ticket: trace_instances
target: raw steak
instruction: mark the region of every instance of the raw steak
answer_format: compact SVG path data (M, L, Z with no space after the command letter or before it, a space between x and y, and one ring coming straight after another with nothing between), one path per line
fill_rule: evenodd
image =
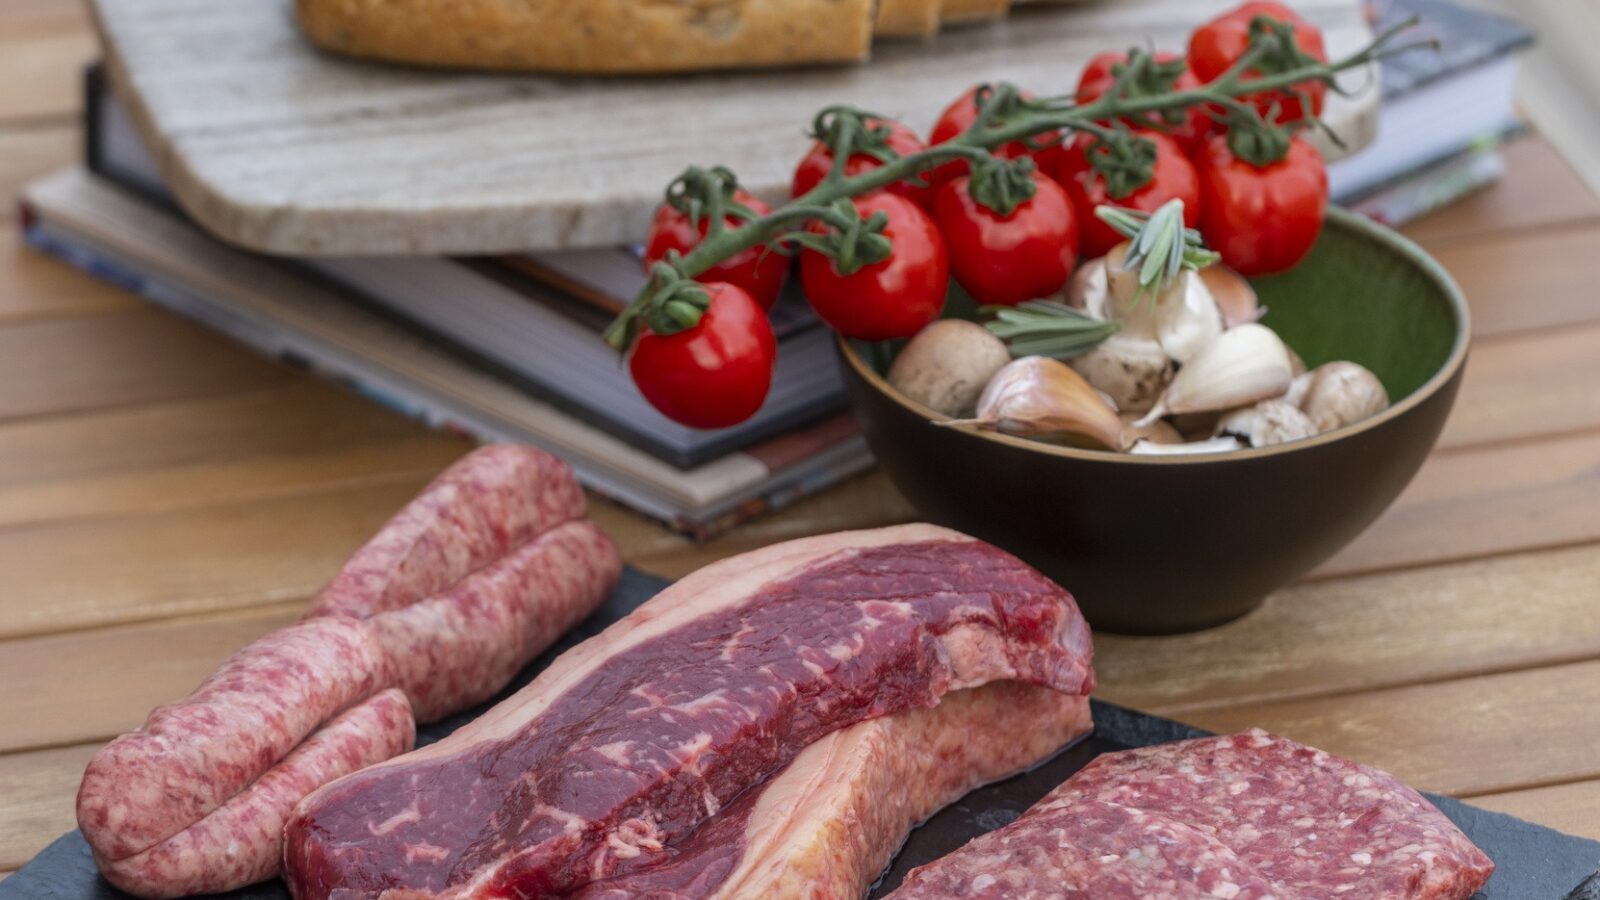
M1423 797L1388 774L1258 730L1235 735L1173 743L1100 756L1015 821L910 874L895 899L964 897L1027 900L1034 898L1274 898L1278 900L1323 900L1346 897L1367 900L1466 900L1487 882L1494 864Z
M597 880L668 859L677 844L747 790L782 769L811 743L856 723L934 704L948 692L1009 678L1081 696L1093 689L1089 632L1069 594L1011 555L958 533L924 524L803 539L770 547L707 567L677 583L594 639L567 653L521 692L444 741L325 786L300 804L285 833L287 879L299 900L380 896L563 896Z
M575 895L583 900L770 898L858 898L876 880L915 825L979 785L995 781L1042 762L1092 729L1087 698L1014 682L999 682L948 695L935 708L912 710L854 725L811 744L784 770L705 823L659 864L590 884Z

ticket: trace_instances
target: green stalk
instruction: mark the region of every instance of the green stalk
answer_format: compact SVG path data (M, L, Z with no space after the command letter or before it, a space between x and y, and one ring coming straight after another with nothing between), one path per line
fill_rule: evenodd
M1193 89L1135 98L1121 98L1110 92L1089 104L1075 105L1069 97L1023 102L1004 124L992 125L993 113L981 114L968 130L949 141L887 162L879 167L854 176L843 177L843 163L848 154L836 154L834 172L812 190L775 211L731 229L714 229L695 249L674 261L678 272L689 279L752 247L776 242L793 226L816 219L835 224L836 212L830 208L837 200L857 197L930 170L953 159L964 158L974 162L990 159L989 148L1065 129L1104 132L1099 121L1123 119L1206 104L1227 107L1240 115L1256 113L1236 98L1312 80L1330 82L1335 74L1428 44L1389 45L1397 33L1416 22L1412 20L1385 32L1363 49L1335 62L1310 64L1298 68L1245 81L1241 76L1258 61L1260 48L1253 48L1217 80ZM618 352L626 350L637 333L637 319L654 300L654 286L647 286L608 329L604 337Z

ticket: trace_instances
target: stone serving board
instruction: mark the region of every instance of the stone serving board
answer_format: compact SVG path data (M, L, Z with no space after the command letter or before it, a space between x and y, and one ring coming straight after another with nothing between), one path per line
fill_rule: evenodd
M665 184L690 163L729 165L755 191L771 200L785 197L790 169L807 144L804 132L817 110L847 102L902 119L924 132L947 101L976 81L1011 80L1042 94L1069 93L1084 61L1098 50L1140 44L1182 50L1192 25L1236 4L1235 0L1105 0L1097 3L1016 8L1005 20L947 31L928 41L880 42L869 64L704 75L600 78L471 74L358 62L329 56L312 48L296 30L291 0L93 0L109 70L185 210L220 237L255 250L286 255L489 253L609 244L639 239ZM1346 55L1371 37L1359 0L1302 0L1295 5L1324 31L1330 56ZM1366 143L1375 129L1376 73L1351 75L1355 98L1331 96L1325 118L1352 149Z

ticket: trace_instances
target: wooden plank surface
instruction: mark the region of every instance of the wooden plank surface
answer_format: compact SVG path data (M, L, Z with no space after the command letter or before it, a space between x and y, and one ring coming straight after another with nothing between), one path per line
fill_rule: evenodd
M1600 203L1542 141L1514 144L1505 182L1407 229L1447 264L1469 296L1479 325L1467 379L1438 451L1386 517L1309 581L1276 594L1259 613L1210 632L1165 638L1097 637L1103 696L1220 729L1260 724L1394 770L1417 785L1465 794L1481 805L1600 839L1600 733L1600 398L1592 368L1600 355L1600 311L1589 288L1600 274ZM467 443L402 420L340 389L321 385L21 247L9 203L0 218L0 721L14 723L0 734L0 878L72 824L71 801L83 763L98 742L138 722L151 706L189 690L229 651L289 619L346 554ZM0 191L76 153L76 67L90 52L81 6L61 0L0 0ZM674 576L731 553L804 534L902 521L914 514L883 475L875 471L706 545L695 545L596 498L593 514L640 567Z

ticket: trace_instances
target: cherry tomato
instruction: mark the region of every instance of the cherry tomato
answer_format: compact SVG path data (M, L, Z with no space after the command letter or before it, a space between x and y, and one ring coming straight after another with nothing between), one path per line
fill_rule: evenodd
M1127 52L1105 51L1092 57L1080 77L1076 93L1076 101L1080 104L1090 103L1104 95L1116 82L1115 68L1128 62ZM1169 134L1187 153L1197 148L1212 128L1213 120L1198 105L1188 108L1184 122L1164 128L1162 133ZM1186 68L1173 84L1172 90L1190 90L1201 86L1200 79ZM1157 51L1154 60L1164 63L1182 59L1181 55L1168 51ZM1137 122L1128 122L1130 126L1139 127Z
M827 145L819 141L814 143L798 165L793 177L791 195L798 197L812 190L831 172L834 162L832 151ZM909 127L898 121L867 119L868 126L885 125L890 129L887 141L888 147L903 157L925 149L923 142ZM928 185L901 180L884 189L901 195L926 208L931 199L932 189ZM866 153L854 153L846 163L843 173L848 177L878 168L883 164L876 158Z
M769 311L781 293L788 271L789 257L775 252L768 252L766 245L759 245L742 252L710 269L696 279L703 282L723 282L737 286ZM710 223L703 218L697 230L691 223L687 215L668 204L662 204L657 210L643 251L646 271L656 262L665 258L671 249L686 255L706 234ZM742 189L737 189L733 200L748 207L758 215L765 215L771 211L769 206ZM736 228L740 222L732 217L725 217L726 227Z
M862 267L849 275L841 275L832 258L809 248L800 253L800 281L815 312L830 326L847 337L870 340L910 337L940 315L948 288L949 264L945 243L931 219L920 207L900 196L879 191L852 200L863 219L881 210L889 217L884 234L890 238L893 249L890 258ZM827 229L818 223L810 228L821 234Z
M978 86L974 86L961 95L943 111L930 132L929 146L947 142L968 129L978 118L978 110L975 97ZM969 163L962 159L942 164L924 176L935 187L969 171ZM1032 152L1024 141L1011 141L991 149L993 155L1005 159L1013 159L1028 155ZM1025 91L1020 94L1025 99L1032 95Z
M629 358L629 372L644 397L660 412L679 423L701 429L725 428L746 420L760 408L770 388L776 354L776 340L763 308L740 287L727 283L711 282L704 285L711 302L694 327L669 335L659 335L646 328L635 343Z
M1327 60L1321 32L1288 7L1278 2L1247 2L1203 25L1192 34L1188 54L1191 70L1203 82L1210 82L1230 68L1248 49L1250 22L1258 16L1264 16L1293 24L1296 44L1301 51L1319 60ZM1300 99L1286 90L1267 91L1240 98L1252 103L1265 115L1269 115L1273 104L1280 106L1277 121L1286 123L1320 115L1327 86L1320 82L1305 82L1296 86L1310 101L1310 111L1304 109Z
M1278 272L1293 266L1309 252L1322 227L1328 195L1327 171L1320 153L1303 138L1293 137L1286 159L1260 168L1235 157L1228 148L1225 136L1213 136L1195 162L1201 190L1201 229L1206 245L1220 253L1225 264L1247 276Z
M969 193L970 176L961 176L941 187L935 198L935 220L946 241L955 279L980 304L1010 305L1055 294L1070 279L1078 253L1078 225L1070 202L1060 186L1037 171L1030 174L1035 187L1035 194L1004 216L978 203Z
M1088 258L1100 257L1123 240L1123 236L1095 216L1094 211L1098 205L1108 204L1152 213L1166 201L1176 198L1184 201L1184 218L1186 226L1195 227L1200 223L1202 207L1198 177L1193 166L1175 141L1161 134L1140 133L1139 137L1150 140L1156 144L1156 157L1151 180L1128 195L1118 198L1110 197L1104 177L1090 165L1089 148L1096 139L1085 132L1071 142L1052 174L1065 190L1080 220L1083 255Z

